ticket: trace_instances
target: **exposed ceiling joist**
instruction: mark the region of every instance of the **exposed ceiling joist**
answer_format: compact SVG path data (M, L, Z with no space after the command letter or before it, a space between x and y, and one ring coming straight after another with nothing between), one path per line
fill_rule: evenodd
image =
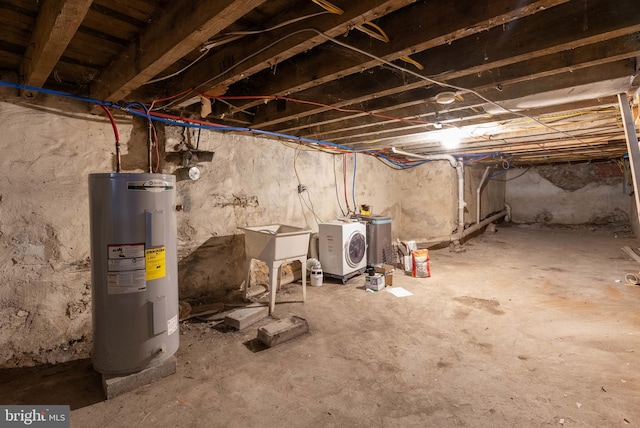
M26 85L38 87L44 85L71 40L84 19L91 5L93 0L46 0L40 10L21 67L21 80Z
M216 51L176 79L171 87L171 92L177 93L186 88L191 88L203 93L220 86L228 86L245 78L266 69L275 69L281 62L326 42L326 38L317 34L315 29L330 37L338 36L347 32L354 27L368 21L412 3L415 0L378 0L368 2L358 1L351 4L342 15L328 14L315 17L313 27L305 20L299 21L278 29L250 37L235 45L233 51L224 50ZM308 1L290 11L288 15L276 17L279 23L305 16L315 15L323 9ZM263 28L275 27L276 22L268 22Z
M478 91L499 87L503 90L541 78L593 67L610 62L618 61L640 55L640 38L638 34L629 35L566 51L485 71L480 75L470 75L448 81L457 86L466 87L473 84ZM357 105L364 112L348 114L334 110L324 112L309 118L310 126L301 121L291 121L281 124L281 132L297 132L311 138L320 138L320 134L327 136L333 133L376 125L386 120L373 115L377 114L403 118L433 120L435 115L444 109L431 99L441 89L435 88L426 88L419 90L408 91L389 97L377 97ZM478 103L476 97L472 97L443 110L481 107L484 102Z
M150 27L137 39L131 42L124 52L105 70L92 89L92 97L109 101L120 101L158 74L195 49L199 48L208 40L255 8L267 0L218 0L214 2L175 2L172 9L160 17L157 23Z
M528 81L515 85L511 85L500 90L493 87L478 92L483 96L494 101L496 105L488 104L471 94L467 95L461 106L455 107L458 111L463 108L478 108L481 112L490 111L485 117L489 118L496 115L518 117L520 111L526 108L542 107L546 105L557 104L559 99L563 102L570 101L590 100L610 94L629 84L629 73L634 65L628 60L622 60L617 62L605 64L593 68L567 72ZM344 129L336 130L329 135L318 133L312 134L315 138L348 143L354 143L366 138L381 138L383 134L388 138L402 135L418 127L449 119L451 112L447 109L435 110L432 102L430 112L425 105L422 111L428 114L424 125L408 123L401 121L383 121L370 126L349 131ZM463 126L466 117L471 120L474 115L466 111L460 120ZM597 83L599 87L591 87ZM571 88L570 92L565 89ZM525 98L530 95L531 99Z
M379 20L381 27L391 34L389 43L373 42L369 36L355 32L350 32L347 37L339 38L356 48L365 50L387 61L394 61L407 56L478 33L553 6L564 3L569 0L554 0L528 1L515 3L511 0L492 1L488 4L479 2L463 8L453 2L442 2L438 0L431 0L424 2L416 3L393 14L384 17ZM280 63L277 73L293 77L289 79L251 79L250 89L253 93L267 95L283 95L300 92L349 75L359 73L381 64L380 61L360 55L344 55L336 61L336 50L326 49L311 55L305 55L293 62ZM261 101L251 101L238 104L243 108L259 105ZM401 60L399 64L412 67ZM446 21L440 16L447 16Z
M463 76L481 76L487 71L556 53L569 51L590 44L640 32L640 24L636 18L628 17L620 18L620 11L613 8L609 2L600 0L584 19L595 21L599 24L585 27L582 21L570 18L575 15L575 4L564 4L523 19L513 24L514 28L497 27L472 37L447 44L413 55L414 59L426 65L422 75L433 76L445 83ZM431 81L393 71L379 70L371 77L365 73L349 76L296 94L296 98L307 100L319 99L320 94L337 94L341 99L332 99L330 103L333 107L344 107L374 99L432 85ZM259 107L253 121L253 126L270 130L289 127L280 125L292 119L299 120L306 116L331 109L303 104L290 105L285 111L278 112L279 106L272 103ZM571 67L573 58L567 54L564 67ZM545 31L553 31L553 37L547 39L540 34ZM500 84L500 76L494 76L495 84ZM469 88L474 89L473 82L467 82ZM557 44L559 39L564 43ZM384 85L381 91L380 84Z

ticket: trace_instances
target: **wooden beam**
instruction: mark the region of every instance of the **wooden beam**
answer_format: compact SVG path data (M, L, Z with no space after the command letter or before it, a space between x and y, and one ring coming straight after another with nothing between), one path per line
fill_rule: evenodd
M578 87L612 79L622 79L633 74L634 70L634 62L630 60L623 60L614 62L602 64L595 67L580 69L573 72L566 72L556 75L546 76L539 79L527 80L517 85L510 85L500 90L492 86L479 92L486 98L501 103L544 92L551 92L567 88ZM381 124L373 124L367 128L350 131L339 131L326 136L319 131L306 133L318 139L323 139L336 143L355 143L363 140L400 137L408 133L423 132L426 125L405 123L396 121L385 121ZM473 95L467 93L465 100L469 107L485 105L484 101L477 98ZM420 106L416 107L415 116L422 117L426 114L435 113L434 106L427 107L425 102L420 113ZM488 116L484 121L494 120ZM447 113L440 110L441 115ZM447 119L445 115L441 120ZM417 132L416 129L423 129Z
M560 74L556 76L549 76L529 81L500 90L493 88L480 91L484 97L503 104L530 95L546 92L552 93L562 88L584 88L591 84L610 79L620 80L620 84L633 73L634 64L632 60L623 60L612 63ZM363 129L332 134L327 136L327 140L335 143L350 144L373 139L381 140L401 137L405 135L434 129L423 125L414 125L395 121L386 123L373 125ZM456 122L456 126L464 126L468 124L476 124L519 117L516 113L505 112L494 115L486 115L481 118L468 123L461 119ZM318 139L325 139L325 135L315 132L314 137ZM446 113L441 115L441 122L447 119ZM563 104L562 99L553 104ZM617 92L621 88L611 88ZM472 95L468 95L469 101L471 102ZM476 100L475 105L479 106L480 104ZM456 115L451 119L457 119Z
M162 15L157 23L150 26L136 41L132 42L120 56L104 71L91 91L91 97L111 101L119 101L211 38L253 9L263 4L266 0L217 0L213 2L175 2L171 11Z
M309 138L320 139L335 142L342 140L347 141L379 132L391 132L420 127L419 121L423 122L422 127L438 122L456 121L461 126L465 125L464 121L475 117L477 112L481 112L482 122L490 122L518 116L507 112L499 112L485 113L486 104L472 95L468 95L462 103L454 108L439 112L435 106L418 106L406 109L405 114L392 116L409 119L405 121L389 119L385 120L378 118L376 122L363 123L368 118L361 118L354 121L345 120L339 126L329 125L310 126L297 132L297 135ZM532 82L515 86L507 94L491 92L489 96L486 91L481 92L488 98L499 104L517 103L518 98L537 94L535 87L536 83L541 85L541 92L553 93L557 91L572 88L576 94L586 89L590 83L598 83L598 80L589 81L591 71L595 76L598 71L612 70L618 72L616 83L616 88L607 94L600 93L596 94L567 95L567 99L582 100L591 100L598 96L611 96L622 88L625 78L619 74L624 72L624 62L610 68L586 69L581 73L569 74L558 74L559 83L553 90L554 77L550 76L540 79L534 79ZM574 87L564 79L575 77L577 78ZM559 99L552 104L548 103L551 110L555 109L554 104L568 102ZM542 85L549 90L542 92ZM413 118L416 122L411 124ZM497 105L494 110L498 109Z
M569 0L528 0L516 2L512 0L503 0L487 2L469 2L462 7L457 2L444 2L440 0L428 0L411 5L396 12L382 17L376 21L389 35L390 41L386 43L372 43L370 36L357 32L351 32L343 40L356 48L365 50L386 60L390 61L463 38L564 3ZM287 79L275 79L265 71L242 87L243 92L267 95L281 95L295 93L380 65L379 61L363 56L328 49L315 52L311 55L301 55L294 60L280 63L277 70L277 76L287 76ZM242 109L258 105L261 101L248 101L238 104ZM234 95L232 88L228 94Z
M473 37L469 37L416 54L411 56L425 65L424 75L437 76L437 80L444 81L485 72L497 68L555 53L564 52L590 44L619 37L640 31L640 14L627 14L633 0L624 0L613 4L605 0L597 0L588 2L589 9L576 15L575 4L567 3L507 24L506 28L497 27ZM331 104L340 107L369 100L375 98L431 85L431 83L413 76L393 76L382 67L370 73L349 76L295 95L295 97L311 100L329 99ZM330 109L304 105L287 105L286 111L279 111L273 103L257 107L253 126L273 130L280 128L279 124L295 118L302 118ZM581 19L585 18L598 22L585 28ZM378 89L377 83L383 84L384 90ZM398 85L389 83L399 80L403 81ZM369 87L358 92L357 88ZM363 85L364 79L369 85Z
M92 0L45 0L42 5L37 17L34 29L21 66L21 80L25 85L42 87L49 76L82 22L92 4Z
M438 142L429 142L419 145L406 145L398 144L394 146L413 153L428 154L449 154L453 155L493 153L500 152L507 155L518 156L561 156L566 157L571 154L589 157L593 159L611 157L612 153L620 156L627 151L623 140L589 139L589 145L580 145L568 143L567 140L555 140L542 145L537 142L523 142L516 144L501 145L495 144L461 144L456 150L447 150Z
M550 130L544 135L528 138L524 135L518 138L507 135L496 133L486 136L484 140L480 137L464 140L464 153L471 147L481 147L483 151L497 151L512 152L522 145L531 143L539 147L546 147L547 142L552 145L560 142L565 145L573 147L584 147L591 148L603 142L618 141L623 139L622 133L616 118L604 122L608 132L601 132L594 130L583 129L575 132L578 139L573 139L559 132L554 132ZM391 145L413 150L419 148L425 148L430 150L436 150L441 148L432 131L419 134L415 133L386 138L372 139L356 143L342 142L342 144L358 149L371 148L372 143L380 146ZM571 129L562 126L564 131L574 134ZM463 125L473 125L473 120Z
M277 64L326 42L326 38L308 29L311 27L331 37L337 37L346 33L357 24L361 24L392 12L414 2L416 0L351 0L343 15L327 14L319 16L310 21L303 20L270 32L243 39L235 43L229 43L225 48L215 52L172 81L169 89L170 93L178 93L186 89L194 88L201 92L205 92L217 86L228 86L262 70L277 68ZM278 23L323 11L320 7L310 2L305 2L291 11L288 15L278 17Z
M640 55L640 39L634 34L563 52L554 54L490 70L479 75L465 76L448 82L457 86L466 87L474 85L476 90L490 89L500 85L503 89L537 79L563 73L572 73L578 70L630 58ZM309 116L304 122L290 121L280 124L279 131L314 138L321 134L325 139L334 133L338 134L349 130L362 129L390 121L370 114L381 114L402 118L433 118L436 112L442 112L442 107L429 100L439 92L439 88L427 88L404 92L400 94L386 97L377 97L353 107L365 111L361 113L348 113L332 110ZM479 107L475 97L468 97L447 107L446 111Z
M636 209L636 214L640 221L640 148L636 128L633 119L629 102L629 99L626 93L620 93L618 96L628 151L633 184Z

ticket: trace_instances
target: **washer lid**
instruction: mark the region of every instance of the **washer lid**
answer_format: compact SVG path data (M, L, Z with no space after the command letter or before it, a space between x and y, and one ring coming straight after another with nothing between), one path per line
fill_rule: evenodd
M363 233L359 231L354 231L350 236L347 241L345 245L345 258L349 266L353 268L359 265L363 259L366 253L366 239Z

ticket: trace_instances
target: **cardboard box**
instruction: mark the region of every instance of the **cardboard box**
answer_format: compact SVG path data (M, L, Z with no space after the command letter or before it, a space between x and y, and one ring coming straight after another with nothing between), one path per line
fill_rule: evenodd
M378 272L373 275L367 275L365 278L365 287L375 291L379 291L385 288L385 283L384 276Z
M374 267L374 271L383 275L384 276L385 286L392 286L393 284L393 274L395 270L395 269L392 265L384 264L383 265L377 266Z

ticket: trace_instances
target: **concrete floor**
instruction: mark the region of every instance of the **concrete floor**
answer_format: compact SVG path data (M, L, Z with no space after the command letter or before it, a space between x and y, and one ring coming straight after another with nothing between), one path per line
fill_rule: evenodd
M4 381L0 388L0 404L72 404L72 427L246 427L250 426L421 427L513 427L568 426L583 427L640 426L640 288L624 285L625 273L639 273L640 265L621 251L621 246L639 247L639 242L623 229L566 229L525 226L498 226L497 234L483 234L466 243L464 253L452 253L445 249L431 252L432 278L418 280L396 272L393 282L414 294L400 299L387 292L370 293L363 291L364 277L356 277L346 285L325 282L322 287L309 287L307 304L285 303L276 306L276 317L300 315L309 321L311 333L262 352L250 349L257 332L253 327L241 332L224 332L205 323L182 323L177 374L108 401L103 401L99 377L92 370L88 359L38 370L18 369L3 373ZM299 295L299 285L293 294L280 296L288 300Z

